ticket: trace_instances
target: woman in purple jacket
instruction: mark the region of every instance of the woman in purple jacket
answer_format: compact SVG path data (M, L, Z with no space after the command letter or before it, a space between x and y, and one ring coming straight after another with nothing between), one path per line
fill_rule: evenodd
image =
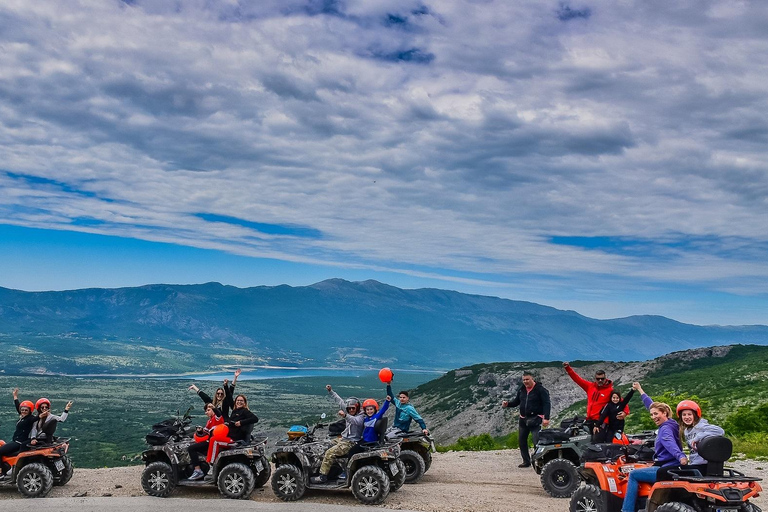
M635 512L636 502L639 486L639 482L653 483L657 482L657 474L660 468L678 465L686 465L688 460L683 451L679 435L679 425L672 417L672 409L668 404L660 402L654 402L643 390L639 382L635 382L632 387L641 394L642 402L649 411L654 422L658 428L658 432L655 443L654 463L653 467L635 469L630 472L625 496L622 507L622 512Z

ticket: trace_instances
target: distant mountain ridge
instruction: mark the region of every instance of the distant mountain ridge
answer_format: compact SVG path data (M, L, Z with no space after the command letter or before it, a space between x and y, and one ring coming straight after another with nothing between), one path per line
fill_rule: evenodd
M0 288L0 356L6 358L6 372L69 373L130 373L208 370L226 365L373 366L384 364L399 368L445 369L484 361L513 360L611 359L616 360L648 359L676 350L737 343L768 344L768 326L695 326L656 316L636 316L604 321L538 304L436 289L406 290L374 281L352 282L332 278L309 286L293 287L287 285L240 288L213 283L194 285L154 285L114 289L89 289L49 292L27 292Z

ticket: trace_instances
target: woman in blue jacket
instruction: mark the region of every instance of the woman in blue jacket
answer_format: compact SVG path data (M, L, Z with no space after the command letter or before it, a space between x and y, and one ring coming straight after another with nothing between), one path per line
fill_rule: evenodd
M657 474L660 468L678 465L688 465L688 460L683 450L679 435L679 427L678 422L671 418L672 414L671 406L662 402L654 402L643 390L639 382L635 382L632 387L641 394L643 404L649 411L654 422L658 428L658 432L655 443L654 463L652 467L635 469L630 472L625 496L622 507L622 512L635 512L637 495L640 482L653 483L657 482Z

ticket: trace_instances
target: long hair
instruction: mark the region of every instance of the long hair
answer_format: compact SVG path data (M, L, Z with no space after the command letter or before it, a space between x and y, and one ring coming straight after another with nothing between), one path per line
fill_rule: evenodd
M212 404L217 408L221 408L226 398L226 392L223 388L219 387L220 388L217 388L212 399ZM220 391L224 394L224 398L218 399L216 394Z
M656 409L665 413L668 419L672 417L672 411L671 407L667 404L662 402L654 402L650 405L649 409Z
M678 421L680 427L679 432L680 439L683 446L686 446L685 430L695 427L701 419L695 410L687 409L685 410L690 410L694 417L693 425L688 426L683 423L682 416L682 410L680 417Z

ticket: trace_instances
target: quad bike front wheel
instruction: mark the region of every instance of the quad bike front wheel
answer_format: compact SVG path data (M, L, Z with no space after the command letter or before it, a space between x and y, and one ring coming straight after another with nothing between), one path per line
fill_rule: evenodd
M578 487L573 493L570 501L569 512L607 512L607 507L600 488L591 484L585 484Z
M68 456L64 455L54 462L54 464L59 461L64 465L64 469L59 472L53 478L53 486L62 486L69 482L72 477L74 472L74 468L70 458Z
M396 462L398 473L394 477L390 478L390 491L396 491L401 488L404 484L406 480L406 469L405 464L399 458Z
M293 464L284 464L277 467L272 475L271 486L275 495L283 501L295 501L299 499L304 495L306 488L304 477L301 470Z
M22 467L19 471L17 477L17 488L22 495L27 498L36 498L46 496L51 490L53 483L53 477L52 473L48 467L41 463L31 463Z
M254 490L255 480L252 470L246 465L242 463L229 463L219 473L217 482L220 493L224 496L231 499L247 499Z
M415 483L422 477L426 470L425 461L418 452L410 450L402 450L400 454L400 460L402 460L406 468L406 483L411 484Z
M367 465L357 470L352 477L351 484L353 495L362 503L366 505L376 505L381 503L385 500L389 493L391 484L388 476L380 467L372 465Z
M157 461L147 465L142 473L141 480L143 490L150 496L161 497L168 497L174 490L176 486L176 479L172 467L167 462Z
M581 482L576 466L567 459L555 459L548 462L543 466L541 474L541 483L546 492L556 498L566 498L570 497L580 484Z

